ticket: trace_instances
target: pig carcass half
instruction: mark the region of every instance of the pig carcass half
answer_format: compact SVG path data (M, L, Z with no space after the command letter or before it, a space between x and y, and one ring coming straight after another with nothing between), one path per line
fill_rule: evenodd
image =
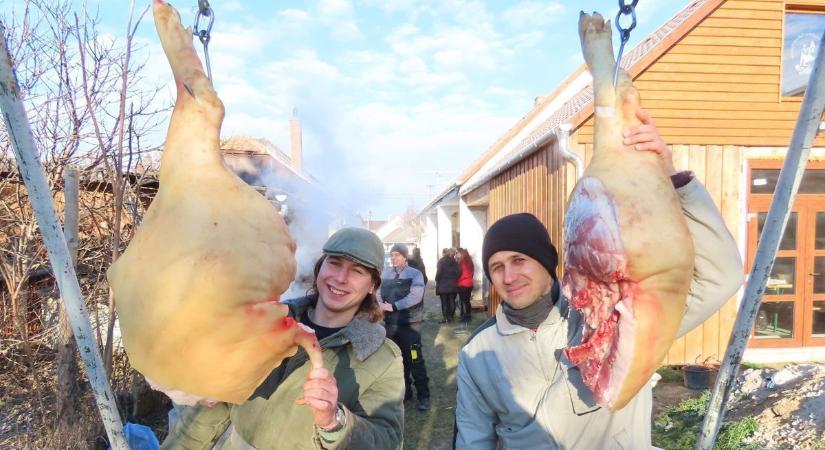
M178 89L161 162L159 190L125 253L112 265L107 274L114 296L124 343L131 365L156 385L190 394L189 398L242 403L279 363L303 345L316 368L322 361L316 337L287 316L288 307L278 301L295 275L295 244L275 207L225 166L218 140L225 109L204 72L193 45L191 29L183 29L176 9L160 0L153 0L154 21Z
M564 349L564 353L580 370L584 381L600 405L612 411L621 409L636 395L660 364L674 340L683 315L692 274L694 257L692 241L675 191L660 157L655 152L637 151L622 144L622 130L628 126L640 124L634 113L640 108L638 94L627 74L622 71L617 86L613 86L614 57L611 41L611 26L597 12L592 15L581 13L579 31L585 60L593 77L595 116L593 158L569 198L564 226L564 261L563 292L585 320L580 345Z

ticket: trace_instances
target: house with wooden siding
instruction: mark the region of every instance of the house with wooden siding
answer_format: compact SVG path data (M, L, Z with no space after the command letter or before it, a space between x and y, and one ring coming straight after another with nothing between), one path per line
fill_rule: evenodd
M622 62L640 93L643 107L654 117L662 135L671 148L677 170L690 170L707 187L741 249L748 272L753 261L757 241L793 131L820 38L825 28L825 0L694 0L624 56ZM533 213L548 226L553 242L561 243L566 199L593 153L593 95L588 70L582 65L480 156L447 190L439 195L420 213L423 255L430 256L453 243L469 249L480 268L481 238L488 225L507 214L525 211ZM818 136L774 265L745 357L753 361L815 360L825 358L825 137ZM665 363L678 364L724 357L742 291L704 324L674 343ZM476 281L491 314L497 308L498 298L478 276Z

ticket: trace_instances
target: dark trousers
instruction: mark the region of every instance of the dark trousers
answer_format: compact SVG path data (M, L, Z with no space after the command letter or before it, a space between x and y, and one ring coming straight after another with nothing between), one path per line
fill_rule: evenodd
M455 300L456 300L457 293L448 293L446 294L440 294L441 306L443 318L446 321L452 321L454 317L456 306Z
M418 399L429 398L430 394L428 384L429 380L427 374L422 348L420 331L421 327L421 322L417 322L407 325L396 325L386 324L387 337L397 344L401 351L404 369L404 375L406 391L405 399L412 398L413 392L411 386L414 384Z
M470 298L473 287L458 287L458 294L459 298L461 319L463 321L470 321L471 317L471 311Z

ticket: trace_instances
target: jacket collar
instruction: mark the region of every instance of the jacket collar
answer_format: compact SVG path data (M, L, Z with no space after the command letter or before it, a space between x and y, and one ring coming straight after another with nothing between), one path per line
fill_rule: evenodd
M539 331L547 327L556 326L561 322L569 319L570 310L568 301L564 295L559 295L558 299L555 303L548 316L539 326ZM499 333L503 335L511 335L519 333L532 331L527 328L511 323L506 317L501 306L496 311L496 322ZM568 337L572 335L568 331Z
M370 322L365 314L359 313L340 331L323 340L322 347L327 348L339 347L351 344L356 357L359 361L363 361L380 348L386 335L386 329L378 323ZM290 308L290 314L299 319L304 311L311 308L311 300L309 296L282 301Z

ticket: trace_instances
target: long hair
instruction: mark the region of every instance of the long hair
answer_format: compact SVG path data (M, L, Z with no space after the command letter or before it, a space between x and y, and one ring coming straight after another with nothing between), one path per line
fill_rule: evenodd
M384 315L378 303L374 293L368 293L360 304L356 314L364 314L368 321L375 323L383 319ZM319 295L317 285L318 274L323 263L328 255L323 255L316 261L313 272L313 278L311 286L307 292L307 294L310 299L310 304L314 307L317 303ZM380 273L375 269L361 265L369 272L375 290L380 289L381 281Z
M459 251L461 253L462 257L462 264L466 264L469 269L470 272L474 272L474 264L467 250L463 248L460 248Z

